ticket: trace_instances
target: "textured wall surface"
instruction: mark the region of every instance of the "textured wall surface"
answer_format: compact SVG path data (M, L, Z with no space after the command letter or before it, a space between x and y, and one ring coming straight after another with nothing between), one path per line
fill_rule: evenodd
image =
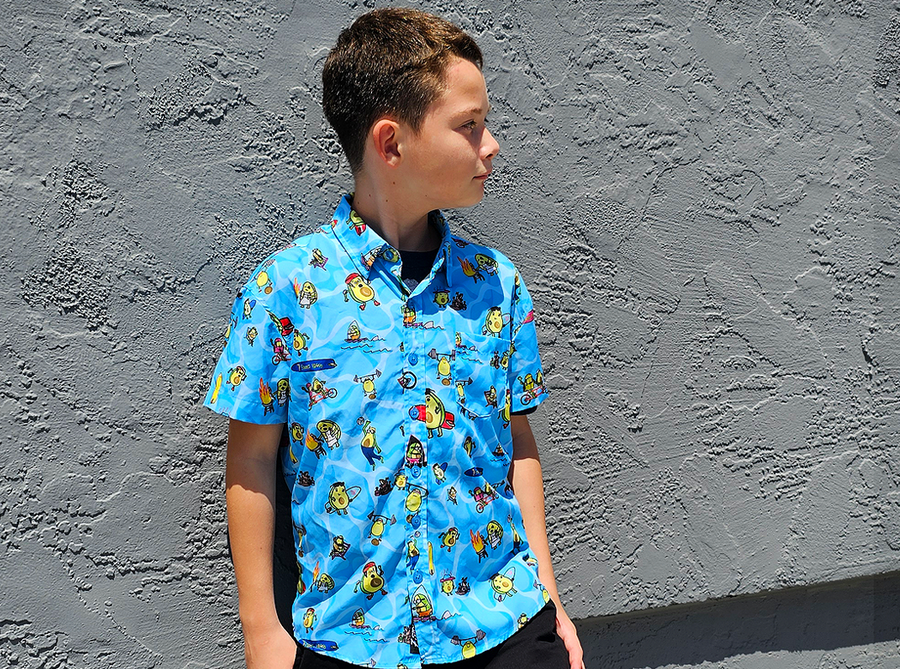
M494 130L503 148L484 203L450 218L462 233L500 248L518 262L535 300L551 399L533 419L544 454L550 533L563 598L581 626L595 667L898 667L900 631L891 623L868 622L900 616L878 592L897 593L900 547L900 7L898 0L436 1L417 4L459 22L484 48ZM241 642L224 532L224 422L199 406L238 284L265 255L328 217L350 178L318 105L321 62L340 29L374 2L259 0L48 0L0 4L0 300L0 667L238 667ZM826 636L803 626L817 616L864 631Z

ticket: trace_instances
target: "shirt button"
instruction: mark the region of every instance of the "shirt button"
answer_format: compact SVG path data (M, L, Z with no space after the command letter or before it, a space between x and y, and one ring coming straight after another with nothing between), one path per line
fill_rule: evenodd
M423 579L423 575L420 571L416 571L415 573L414 571L413 578L414 582L418 584L422 583Z
M418 357L416 353L410 353L408 357L408 362L409 360L410 365L414 366L416 365L418 361Z

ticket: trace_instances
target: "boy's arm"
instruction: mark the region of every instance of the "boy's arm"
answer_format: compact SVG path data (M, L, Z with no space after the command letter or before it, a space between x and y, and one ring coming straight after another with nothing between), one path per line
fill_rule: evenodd
M276 459L283 425L258 425L231 419L229 425L226 464L226 498L229 534L238 592L240 617L244 633L245 655L248 669L290 669L293 665L297 650L295 641L279 622L275 607L273 577L273 544L274 540Z
M547 590L557 609L557 633L563 641L569 654L570 669L584 669L583 653L575 627L563 609L559 596L551 560L546 530L544 496L541 466L537 446L526 415L512 415L511 420L513 447L513 457L510 469L510 481L521 510L527 539L531 550L538 561L539 579Z

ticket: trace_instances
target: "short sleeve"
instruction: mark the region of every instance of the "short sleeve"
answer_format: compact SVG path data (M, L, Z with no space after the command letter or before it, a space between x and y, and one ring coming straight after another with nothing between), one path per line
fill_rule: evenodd
M204 405L216 412L241 421L258 424L274 424L286 422L290 396L289 377L291 334L287 329L293 329L289 319L281 319L273 310L276 300L258 290L255 282L251 280L240 290L232 308L226 333L226 343L214 370Z
M511 311L512 343L512 354L509 360L509 386L512 390L511 412L515 413L535 407L541 403L547 395L539 353L532 300L520 276L516 272Z

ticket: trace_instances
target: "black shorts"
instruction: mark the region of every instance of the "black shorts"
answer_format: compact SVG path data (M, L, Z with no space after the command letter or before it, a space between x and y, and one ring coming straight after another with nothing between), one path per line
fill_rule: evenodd
M519 631L502 643L473 657L446 664L427 664L422 666L431 669L563 669L569 668L568 654L562 641L556 634L556 610L552 600ZM354 669L358 666L298 647L297 657L293 669Z

